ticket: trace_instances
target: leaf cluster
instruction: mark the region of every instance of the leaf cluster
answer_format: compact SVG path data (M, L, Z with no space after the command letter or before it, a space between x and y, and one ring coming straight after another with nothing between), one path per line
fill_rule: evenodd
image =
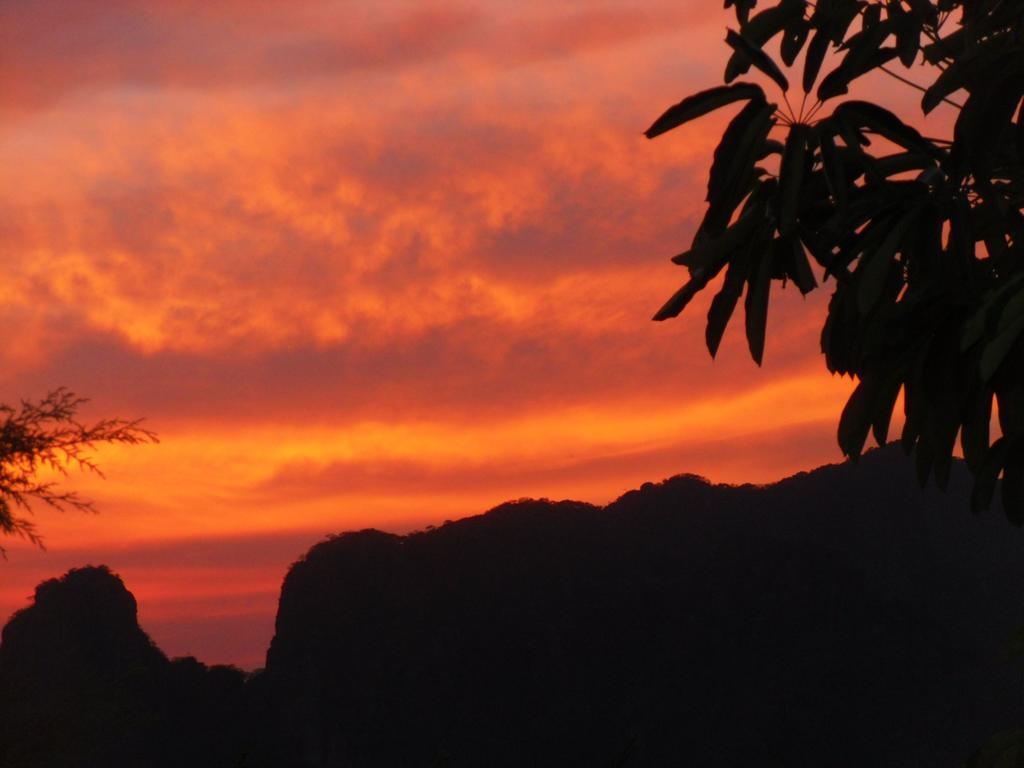
M901 392L904 410L903 447L914 456L922 485L933 475L944 488L957 442L975 478L974 511L989 508L1000 477L1003 508L1016 524L1024 520L1024 0L775 0L725 0L737 20L725 39L731 52L721 85L692 95L665 111L645 133L650 139L728 104L743 105L724 131L711 163L704 216L688 249L672 259L688 270L688 279L654 316L658 321L676 316L723 272L707 316L706 343L713 356L742 296L749 351L759 365L763 358L771 285L791 282L804 294L831 280L833 288L820 342L829 371L853 377L858 383L841 416L837 438L844 454L856 459L870 434L883 445ZM872 101L843 99L857 81L871 74L892 77L916 94L903 118ZM945 138L926 137L906 121L939 108L956 110L952 134ZM736 79L756 69L782 96L773 101L759 84ZM799 81L803 95L795 109L789 80ZM993 412L998 412L998 429L992 433Z
M22 400L18 408L0 403L0 530L0 534L20 536L41 547L42 542L33 522L17 512L31 512L31 502L36 501L60 510L95 511L93 503L73 491L62 490L54 480L40 479L40 472L51 470L51 474L67 476L71 467L103 476L92 456L92 451L101 443L137 444L157 441L156 435L142 426L141 420L104 419L87 426L78 420L76 414L87 401L64 388L57 388L38 401Z

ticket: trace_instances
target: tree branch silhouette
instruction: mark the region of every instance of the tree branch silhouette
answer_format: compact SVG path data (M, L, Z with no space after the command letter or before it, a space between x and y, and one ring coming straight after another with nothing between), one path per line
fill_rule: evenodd
M61 511L73 510L95 512L95 504L75 491L63 491L56 480L40 479L40 473L48 470L67 477L71 468L104 476L92 455L99 444L137 444L158 442L156 434L142 425L142 420L105 419L86 425L77 418L78 410L89 400L78 396L65 387L54 389L39 401L24 400L16 407L0 403L0 535L21 537L42 548L44 543L33 521L24 515L31 514L33 501ZM0 555L6 556L6 550L0 546Z
M693 94L667 109L645 132L651 139L726 105L744 104L723 133L709 170L706 211L689 248L671 259L688 270L688 278L655 315L656 321L676 317L703 289L719 285L708 312L705 336L713 357L742 296L748 350L758 366L763 361L771 287L792 283L804 295L835 279L820 342L829 372L851 377L857 384L839 419L838 442L845 455L856 460L870 435L879 445L887 443L893 414L902 396L904 422L900 442L915 459L919 480L946 487L957 444L975 479L971 507L976 513L991 507L997 487L1004 511L1016 525L1024 525L1024 8L1023 0L913 0L885 3L874 0L726 0L737 21L724 40L731 50L721 85ZM871 100L843 98L872 72L893 78L921 96L899 106L900 115ZM947 137L927 137L911 124L946 103L959 110ZM797 80L804 94L795 115L787 90ZM761 75L759 83L736 80L754 69Z

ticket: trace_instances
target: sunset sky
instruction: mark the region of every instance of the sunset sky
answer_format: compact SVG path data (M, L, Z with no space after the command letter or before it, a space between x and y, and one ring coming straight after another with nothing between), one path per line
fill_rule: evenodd
M369 526L401 532L484 511L509 498L545 496L605 503L643 482L691 471L721 482L764 482L840 459L834 429L850 383L827 374L817 346L826 295L775 290L763 369L751 363L740 327L731 327L715 362L704 349L703 325L710 292L674 322L655 324L649 318L686 275L668 259L688 245L702 206L708 165L725 113L647 142L641 133L669 103L720 81L728 14L716 3L650 0L368 2L317 0L38 0L4 5L0 39L0 312L7 335L0 363L0 401L11 403L63 385L90 399L85 418L144 416L161 443L99 452L106 479L73 476L71 485L96 500L100 515L37 513L47 552L10 540L0 571L0 621L27 603L36 583L76 565L107 563L139 599L142 624L168 654L260 667L271 636L278 589L288 564L325 535Z

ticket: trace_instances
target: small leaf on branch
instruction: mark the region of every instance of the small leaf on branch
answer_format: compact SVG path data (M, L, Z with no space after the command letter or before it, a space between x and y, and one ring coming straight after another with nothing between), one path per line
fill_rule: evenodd
M925 154L935 158L940 158L944 155L935 145L925 139L917 130L901 121L894 113L878 105L863 101L847 101L837 106L832 116L839 121L846 121L873 131L893 142L907 149Z
M786 66L792 66L809 35L810 26L802 16L793 20L786 26L780 47L780 55Z
M754 164L761 153L769 132L774 124L773 115L777 105L767 103L762 100L752 100L728 125L716 150L709 176L707 198L709 206L701 227L711 235L724 230L736 209L756 179Z
M745 23L741 22L740 32L748 40L760 49L795 20L803 18L804 8L804 0L785 0L775 6L764 10L752 17ZM724 80L728 83L750 70L751 61L737 52L728 61L725 71Z
M735 84L711 88L684 99L664 112L645 132L645 136L650 139L655 137L728 104L740 101L755 99L764 100L764 93L760 86L750 83L735 83Z
M817 282L811 269L810 264L799 238L794 236L779 242L785 254L786 273L804 296L817 287Z
M808 156L807 140L810 132L809 126L795 122L790 128L780 169L779 178L780 189L779 196L779 233L783 236L791 234L795 231L800 200L800 194Z
M705 334L707 347L712 357L716 355L728 323L734 312L737 302L742 294L744 285L748 278L750 265L749 254L745 254L732 260L728 267L723 285L712 301L708 313Z
M695 295L706 285L706 281L691 279L678 290L657 312L652 319L656 321L661 321L678 316Z
M802 81L802 86L804 93L810 93L818 76L830 43L830 39L825 29L818 29L812 38L805 57Z
M766 248L755 257L759 260L748 279L748 286L745 301L745 324L749 350L754 361L759 367L762 363L765 343L767 316L771 279L772 267L771 249Z
M880 48L873 37L865 37L856 45L851 47L840 64L821 81L816 96L822 101L847 93L851 82L862 75L887 63L898 55L895 48Z
M766 53L741 35L730 29L727 30L726 43L754 66L770 78L784 91L788 91L789 85L787 79L780 69Z
M860 380L844 407L840 419L838 430L838 442L843 454L850 458L855 459L860 456L870 430L872 421L871 406L874 393L874 387L870 380Z

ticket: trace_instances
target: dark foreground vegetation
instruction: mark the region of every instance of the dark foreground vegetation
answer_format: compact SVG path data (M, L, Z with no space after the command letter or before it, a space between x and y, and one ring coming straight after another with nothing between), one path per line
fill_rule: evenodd
M525 501L506 504L483 515L404 537L369 530L322 541L292 567L284 582L276 628L265 670L253 675L164 657L137 625L135 600L116 576L102 568L83 568L39 586L34 604L10 619L0 644L0 764L7 768L63 766L544 766L958 766L994 732L1020 722L1022 670L1008 655L1007 643L1024 621L1022 534L996 512L977 519L962 512L972 482L965 468L955 464L948 494L919 490L907 460L888 448L866 455L858 466L829 466L767 487L725 487L685 475L629 493L605 508L572 502Z
M839 446L847 456L858 457L871 433L880 446L888 441L891 416L901 402L905 417L899 440L914 459L922 484L931 476L944 488L957 445L976 481L970 504L975 511L990 508L998 477L1003 510L1019 526L1024 520L1024 0L724 0L735 20L726 33L723 84L695 93L667 109L645 132L652 139L719 108L743 104L724 130L709 168L705 212L689 249L671 259L687 269L688 279L654 316L659 321L679 315L700 291L717 290L708 311L705 338L713 357L742 296L745 333L752 358L760 365L765 352L771 287L791 283L804 295L821 286L832 293L820 339L827 369L858 381L838 423ZM917 128L933 111L941 116L923 135ZM902 97L885 99L885 79L902 91Z

